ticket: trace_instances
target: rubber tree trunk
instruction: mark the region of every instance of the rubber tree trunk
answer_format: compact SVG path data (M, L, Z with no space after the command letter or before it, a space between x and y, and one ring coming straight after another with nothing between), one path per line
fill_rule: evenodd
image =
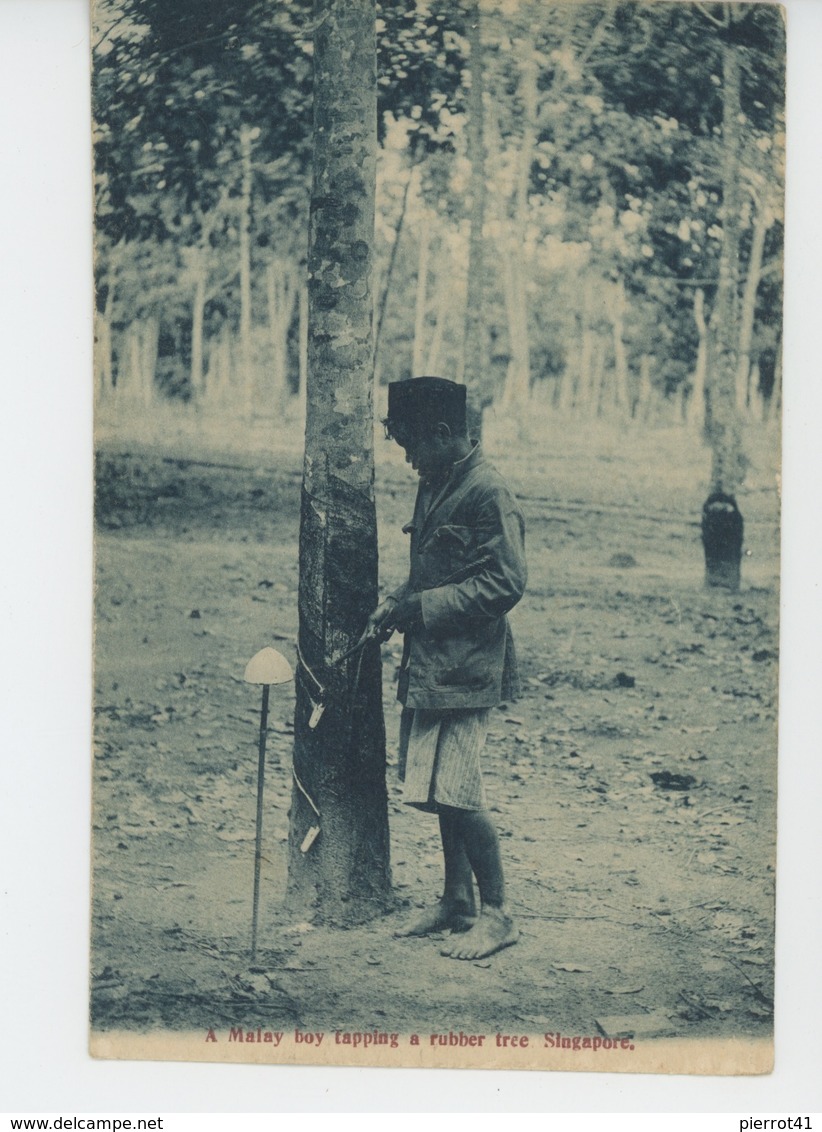
M94 319L94 360L95 386L98 402L104 401L109 395L113 386L113 354L111 324L108 315L108 301L103 311L95 310Z
M240 249L240 322L239 326L240 360L243 404L246 416L251 419L254 408L254 375L252 371L251 342L251 253L250 235L252 194L252 143L251 132L247 127L243 127L240 134L240 142L242 177L241 198L241 213L239 239Z
M627 303L624 281L621 276L607 294L608 308L613 338L614 370L613 402L617 419L632 416L632 402L630 386L630 376L625 339L625 318Z
M208 280L207 263L207 251L203 245L190 250L191 266L194 279L194 291L192 303L191 355L190 368L190 386L192 396L196 404L202 399L204 383L204 313Z
M160 328L160 318L153 315L145 318L143 326L141 358L140 370L142 403L146 409L152 408L155 400L155 377L158 355Z
M308 363L308 290L306 284L302 284L299 289L298 306L298 380L297 401L300 416L304 418L307 385Z
M465 383L468 387L468 424L471 435L479 440L482 430L482 407L490 399L486 387L486 353L487 347L483 306L484 278L484 254L483 233L486 195L483 90L483 69L480 15L478 0L469 0L467 10L470 86L468 97L467 148L471 169L470 192L471 197L467 281L467 295L464 328L463 370Z
M159 330L159 319L154 315L146 315L142 319L134 321L126 328L122 348L124 364L120 371L117 389L118 402L125 400L144 409L151 409L154 401L154 381L158 352Z
M400 211L394 234L394 238L380 296L374 340L375 374L379 376L381 369L381 355L382 331L393 279L393 275L400 243L403 233L408 202L411 186L416 167L412 166L405 184Z
M413 376L422 376L424 371L427 301L428 269L430 242L430 221L425 210L425 204L421 201L418 266L416 286L414 333L412 363L411 371Z
M266 409L279 417L285 407L288 397L288 334L292 322L296 297L292 267L282 259L268 263L266 274L266 285L270 339L272 358L272 379Z
M710 440L712 451L711 487L703 509L703 542L705 553L705 580L707 585L737 590L740 583L743 525L735 497L742 480L744 468L736 394L738 359L738 302L737 283L740 237L739 159L740 145L740 68L736 48L725 34L722 44L723 90L722 239L717 290L712 320L715 335L710 386L711 407ZM736 5L724 4L725 17L729 31Z
M754 219L749 260L741 307L737 380L737 404L740 411L744 413L749 412L755 400L755 391L751 385L751 352L755 319L756 298L761 276L765 244L768 228L768 215L761 202L756 202L756 211Z
M687 423L704 436L706 429L706 378L708 359L708 330L705 317L704 294L702 288L696 288L694 295L693 312L698 334L698 347L694 371L691 378L692 389L687 408Z
M334 669L331 664L362 634L368 614L377 602L377 539L374 494L372 376L373 372L372 295L376 153L376 64L374 0L316 0L314 52L314 164L309 241L309 324L306 434L300 530L299 649L294 756L295 778L290 819L288 903L332 923L360 922L386 909L391 897L380 648L373 642L357 657ZM314 842L305 836L319 826ZM326 707L317 723L319 703Z
M517 164L517 183L510 228L510 241L504 267L510 343L510 358L502 400L504 406L523 416L527 414L531 391L531 368L529 326L529 288L531 276L527 239L531 170L536 138L538 68L535 55L533 30L529 28L522 46L518 92L522 105L522 136Z
M425 366L425 373L435 375L439 373L445 329L453 297L451 277L448 268L443 240L440 250L439 264L434 307L435 328L430 340Z
M115 378L113 330L113 319L115 296L119 281L120 262L124 245L122 241L109 249L106 271L106 297L102 310L95 305L94 332L94 363L96 393L99 401L104 401L114 392Z

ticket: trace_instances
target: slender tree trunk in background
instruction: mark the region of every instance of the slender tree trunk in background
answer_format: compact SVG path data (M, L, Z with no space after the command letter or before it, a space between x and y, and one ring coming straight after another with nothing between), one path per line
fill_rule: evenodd
M636 401L632 407L631 416L646 421L651 420L654 414L656 396L651 378L651 368L652 360L650 355L643 353L640 358L639 371L639 390Z
M118 371L117 394L118 401L136 399L141 381L140 369L141 365L140 332L140 322L132 322L123 331L119 354L121 359Z
M751 386L751 350L755 317L756 297L760 281L766 236L768 229L768 216L766 210L760 204L756 211L753 228L750 255L741 305L739 339L739 357L737 375L737 408L745 414L754 401L754 391Z
M232 349L232 335L228 328L224 326L210 351L209 365L205 386L205 398L210 407L225 407L231 404L233 380Z
M605 364L606 346L602 335L596 331L590 331L591 339L591 386L593 393L592 399L596 407L596 417L602 417L605 413L605 406L608 389L608 376ZM613 404L613 394L610 399Z
M522 255L520 248L514 244L515 250L503 243L500 247L500 257L502 265L503 285L509 333L509 361L501 401L502 406L507 409L526 406L530 396L530 356L528 338L527 302L524 289Z
M114 293L117 288L121 246L119 242L109 251L108 281L102 310L94 309L94 356L95 390L97 398L102 402L113 393L114 386L114 356L111 327L114 307Z
M438 274L435 299L435 327L430 342L425 364L425 373L431 375L439 375L443 341L452 295L452 282L442 249L440 255L441 268Z
M117 286L121 259L124 249L124 240L110 248L106 272L107 280L106 298L102 311L98 312L95 305L94 344L94 361L97 395L101 401L111 396L115 387L115 379L112 324L115 294Z
M298 330L299 373L298 378L298 404L304 417L308 375L308 288L304 283L299 289Z
M376 160L376 73L375 0L316 0L314 46L314 165L309 238L309 372L300 537L299 650L294 755L295 782L290 815L288 901L292 907L315 909L323 920L339 923L362 921L386 909L391 898L380 649L374 642L338 669L331 662L358 639L377 600L377 537L373 482L373 384L372 294ZM314 704L326 705L318 723Z
M703 510L703 542L706 565L705 584L735 590L739 589L742 541L742 518L738 510L735 497L744 475L744 464L736 399L738 360L738 312L737 277L739 266L740 225L739 172L740 133L740 66L736 47L731 43L729 34L736 6L723 4L727 30L722 39L723 86L722 169L722 235L716 296L712 318L714 345L712 352L710 441L712 449L711 488Z
M701 288L697 288L694 294L693 314L698 334L697 354L694 371L691 378L691 394L688 401L687 423L704 435L706 422L706 385L708 350L708 329L705 317L704 294Z
M122 349L123 360L118 379L118 398L139 405L144 408L150 408L154 399L154 383L159 335L159 320L154 316L147 316L132 323L124 331Z
M155 375L158 356L160 321L157 316L152 315L145 318L141 328L142 332L140 338L140 361L139 366L141 401L146 408L150 408L153 404L155 399Z
M595 333L590 324L592 315L593 295L593 287L590 276L586 274L582 286L583 291L579 323L577 358L577 383L573 403L573 410L583 417L596 415L598 409L599 389L595 385L595 376L592 365Z
M480 16L478 0L468 0L466 13L468 30L470 87L467 100L467 151L471 168L470 189L470 227L467 272L467 295L464 327L463 378L468 388L469 431L476 440L481 437L483 404L490 399L486 384L486 354L487 348L483 304L484 282L484 253L483 234L485 211L485 155L483 89L483 69Z
M778 423L781 419L782 403L783 364L782 347L782 338L780 334L776 348L776 355L775 376L773 388L769 403L769 416Z
M98 401L102 402L110 395L113 385L113 364L112 341L110 317L110 304L107 298L104 311L95 311L94 322L94 357L95 383Z
M416 286L414 334L411 376L423 376L423 364L425 341L429 250L430 244L430 222L428 216L423 212L420 227L418 267Z
M240 323L239 328L241 397L246 417L253 415L254 393L254 376L252 370L251 337L251 266L250 234L252 193L251 131L243 126L240 136L242 179L241 192L240 245Z
M598 391L594 385L594 377L592 368L593 346L593 332L583 319L581 334L578 352L578 380L573 405L573 411L583 417L596 415L598 403Z
M194 295L192 305L191 353L190 374L191 394L196 404L202 397L204 382L204 356L203 343L204 309L206 300L208 276L206 266L206 251L201 247L192 250L195 254L193 258L192 267L195 277Z
M272 352L272 371L271 394L269 405L277 415L283 409L287 400L288 390L287 372L288 366L288 332L292 321L296 296L290 265L280 260L268 263L266 275L269 326Z
M765 421L765 402L761 387L761 377L759 363L757 360L750 368L749 375L749 384L750 414L753 420L760 424Z
M374 338L375 373L378 379L381 371L381 359L380 350L384 320L391 288L396 260L403 231L410 189L415 173L415 167L411 168L404 188L400 212L395 231L394 239L389 256L389 260L380 294Z
M531 393L529 287L531 275L527 236L531 173L531 167L536 143L537 81L538 72L532 31L522 49L519 82L519 93L522 104L522 135L518 158L517 180L512 229L511 252L508 265L515 321L511 326L511 360L502 403L526 413Z
M555 391L554 406L560 412L565 414L571 409L573 402L574 373L573 368L576 363L576 352L569 352L559 379L558 386Z
M609 295L609 313L612 327L614 358L614 404L619 418L633 415L631 411L630 377L624 339L625 325L625 312L627 303L624 282L621 277L614 286Z
M568 350L557 396L557 409L564 414L570 413L573 409L576 398L576 393L580 383L580 350L576 348L582 337L583 318L578 310L572 317L571 321L572 327L568 339L572 347Z

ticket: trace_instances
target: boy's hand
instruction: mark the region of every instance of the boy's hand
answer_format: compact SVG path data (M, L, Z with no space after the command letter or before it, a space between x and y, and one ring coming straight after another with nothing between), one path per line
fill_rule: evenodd
M388 597L372 612L368 619L366 633L368 637L381 641L387 641L394 631L393 614L398 605L397 599Z
M411 592L407 594L399 601L395 602L388 619L388 624L404 633L422 620L422 605L420 593Z

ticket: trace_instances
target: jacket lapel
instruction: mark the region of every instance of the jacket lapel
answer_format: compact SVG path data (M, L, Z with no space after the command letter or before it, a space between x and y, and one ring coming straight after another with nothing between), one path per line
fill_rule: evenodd
M483 462L484 458L479 444L476 444L470 454L455 464L445 482L434 494L427 506L424 497L425 489L421 486L419 490L415 510L414 523L418 545L424 541L435 525L441 525L443 520L459 499L459 490L471 472Z

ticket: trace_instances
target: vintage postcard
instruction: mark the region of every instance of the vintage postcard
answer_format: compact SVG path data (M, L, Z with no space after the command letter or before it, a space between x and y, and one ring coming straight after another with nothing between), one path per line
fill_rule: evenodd
M92 37L95 198L95 635L90 1049L96 1057L288 1064L719 1074L766 1074L773 1066L785 28L778 4L472 0L221 0L95 0Z

